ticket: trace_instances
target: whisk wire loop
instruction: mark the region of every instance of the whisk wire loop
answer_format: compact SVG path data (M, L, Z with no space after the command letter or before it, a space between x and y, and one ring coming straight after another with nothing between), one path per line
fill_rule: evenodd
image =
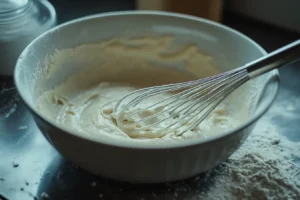
M120 116L125 112L127 108L143 101L144 99L165 93L173 92L177 90L183 90L153 104L147 107L126 115L126 117L120 117L119 122L125 120L132 126L136 127L133 131L137 132L146 130L149 131L164 132L165 135L169 132L176 131L189 123L189 125L177 135L181 135L188 130L191 129L191 124L195 128L195 124L199 124L207 116L196 119L199 114L202 110L208 109L207 113L214 109L217 105L214 101L218 102L225 98L221 98L228 89L238 83L247 81L247 70L241 70L239 71L231 71L231 73L225 73L208 79L204 83L199 85L195 80L184 84L174 84L155 87L151 89L144 89L137 91L141 94L137 97L135 97L124 106ZM137 116L150 109L156 108L159 107L163 107L163 109L148 116L139 118L135 120L131 120L135 116ZM168 114L161 119L147 123L143 123L164 114ZM156 126L168 121L170 122L165 126L162 127ZM125 101L132 95L137 95L132 93L121 100ZM184 120L175 120L180 117L184 117ZM135 126L139 124L144 124L141 126Z

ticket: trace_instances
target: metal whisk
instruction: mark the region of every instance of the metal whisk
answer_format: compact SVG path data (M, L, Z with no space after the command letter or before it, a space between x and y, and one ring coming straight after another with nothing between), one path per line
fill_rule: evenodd
M161 137L170 132L174 131L177 135L181 135L190 130L195 130L200 124L216 107L221 102L230 94L240 86L251 79L300 58L300 40L296 41L273 52L263 57L236 69L202 79L186 82L139 89L125 96L119 100L114 109L114 114L118 124L130 137L139 137L140 135L148 137ZM142 105L143 102L149 103Z

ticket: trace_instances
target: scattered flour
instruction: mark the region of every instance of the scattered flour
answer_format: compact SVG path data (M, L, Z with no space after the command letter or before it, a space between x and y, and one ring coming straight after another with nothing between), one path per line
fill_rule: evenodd
M41 195L41 198L44 200L48 200L49 199L49 195L47 193L43 192Z
M29 127L25 125L24 126L20 126L19 125L18 130L24 130L28 128Z
M97 183L95 182L91 182L90 185L92 187L96 187Z
M17 108L17 104L15 104L17 103L13 104L9 111L5 114L5 118L9 118L16 110Z
M10 86L9 84L0 83L0 119L5 119L10 117L15 112L17 108L17 104L19 100L19 97L15 88Z
M199 195L200 199L224 199L241 200L245 199L250 200L279 199L281 200L300 199L300 167L294 164L293 160L300 158L300 142L292 142L285 137L280 135L275 126L265 120L260 122L248 139L238 151L230 157L228 161L224 163L222 168L211 170L219 174L213 178L212 185L209 190Z

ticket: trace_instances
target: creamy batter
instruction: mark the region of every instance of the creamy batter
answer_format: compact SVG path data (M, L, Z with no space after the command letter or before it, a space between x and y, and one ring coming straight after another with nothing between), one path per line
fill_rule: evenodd
M82 66L83 70L74 73L52 89L42 93L39 96L37 102L37 108L50 118L55 120L57 124L65 127L71 131L76 131L83 135L94 138L109 137L120 140L124 139L129 140L146 141L184 139L198 137L206 137L223 132L237 125L240 120L232 112L226 101L218 106L196 129L187 131L182 135L178 136L178 130L171 131L166 134L141 132L137 132L132 129L123 131L124 127L120 129L120 124L117 123L115 113L113 113L116 102L125 95L139 88L150 86L180 82L192 80L199 78L199 74L194 73L193 64L198 66L204 63L207 68L203 68L204 76L211 75L219 72L217 69L212 67L210 62L212 58L203 54L193 45L187 46L176 51L165 53L168 46L171 41L169 36L160 38L146 38L130 40L123 39L106 41L96 45L81 46L76 49L66 50L57 53L61 57L82 52L83 49L88 48L94 51L96 47L100 57L106 58L111 61L86 67ZM180 68L172 68L167 66L168 64L173 65L175 61L177 63L185 63L184 70ZM48 78L54 75L59 69L52 66L52 71L48 69ZM165 68L156 64L159 61L164 61ZM57 61L54 65L59 65L64 62ZM148 104L142 104L142 107L151 104L149 101ZM164 94L166 97L172 94ZM153 109L149 111L153 113Z

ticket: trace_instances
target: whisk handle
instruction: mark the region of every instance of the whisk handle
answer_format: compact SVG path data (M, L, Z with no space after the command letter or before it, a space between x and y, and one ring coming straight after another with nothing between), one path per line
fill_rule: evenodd
M254 61L249 63L242 67L247 69L249 77L253 78L276 68L278 68L288 63L290 63L300 58L300 39L294 42L274 51L267 55Z

